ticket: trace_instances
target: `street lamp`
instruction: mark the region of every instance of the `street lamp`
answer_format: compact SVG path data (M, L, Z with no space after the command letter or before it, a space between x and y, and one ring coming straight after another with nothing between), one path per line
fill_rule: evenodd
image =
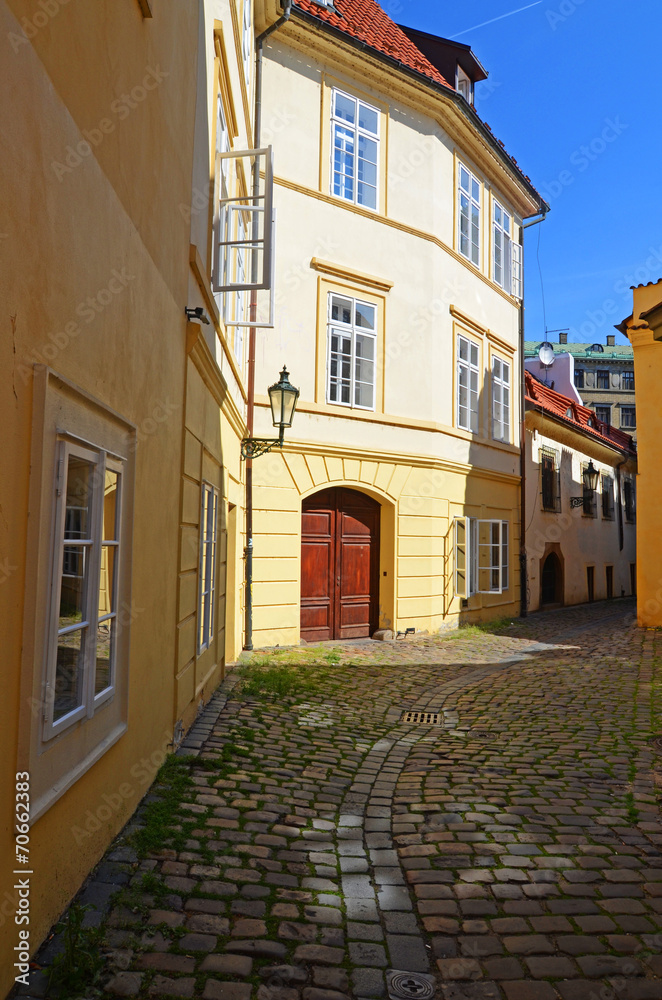
M289 382L289 373L284 366L278 382L268 388L272 413L273 426L280 428L279 437L272 439L245 438L241 442L241 459L254 459L276 447L282 447L284 442L284 427L291 427L300 391Z
M593 465L592 461L589 461L589 464L583 473L584 496L580 497L571 497L570 500L571 507L576 507L583 506L587 500L591 500L593 494L596 492L599 479L599 471Z

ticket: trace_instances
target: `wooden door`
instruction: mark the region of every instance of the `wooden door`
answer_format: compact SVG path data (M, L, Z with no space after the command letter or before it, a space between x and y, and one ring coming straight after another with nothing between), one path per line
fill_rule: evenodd
M303 502L302 515L301 603L301 636L308 641L317 641L368 637L377 629L379 574L379 530L380 504L363 494L345 488L332 488L309 497Z

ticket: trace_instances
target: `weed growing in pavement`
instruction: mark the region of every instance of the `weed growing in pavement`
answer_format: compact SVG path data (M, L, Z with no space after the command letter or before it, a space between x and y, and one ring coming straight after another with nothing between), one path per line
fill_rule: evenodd
M54 957L49 974L49 987L56 986L60 1000L67 1000L85 995L98 981L105 964L105 959L100 950L103 940L103 931L98 927L86 928L82 926L86 911L96 908L91 905L83 905L75 900L70 906L64 920L56 925L55 933L62 933L63 951Z
M171 841L174 849L181 850L186 839L185 823L179 831L173 829L173 824L176 820L179 806L185 794L193 785L190 773L191 763L198 764L198 757L180 757L170 755L159 770L151 791L159 797L145 806L141 813L140 819L143 825L131 835L130 839L139 856L143 858L150 852L162 849L166 843Z
M450 639L460 637L462 638L487 634L501 634L512 628L517 628L521 626L520 622L516 621L509 617L499 617L488 621L468 624L460 623L457 632L451 632L447 635Z

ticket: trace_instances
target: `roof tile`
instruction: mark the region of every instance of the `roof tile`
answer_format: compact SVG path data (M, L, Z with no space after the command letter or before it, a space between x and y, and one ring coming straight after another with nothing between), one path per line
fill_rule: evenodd
M562 418L583 432L601 442L606 443L621 450L636 454L636 447L630 435L596 418L595 414L591 409L552 389L537 379L529 372L525 370L526 400L553 416Z

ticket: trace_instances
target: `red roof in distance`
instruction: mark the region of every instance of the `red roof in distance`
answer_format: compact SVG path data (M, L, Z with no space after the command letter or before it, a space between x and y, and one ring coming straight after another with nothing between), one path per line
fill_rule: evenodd
M529 371L525 371L526 401L552 416L562 419L588 436L619 450L636 454L636 447L630 435L598 419L593 410L577 403L572 399L552 389L533 376Z

